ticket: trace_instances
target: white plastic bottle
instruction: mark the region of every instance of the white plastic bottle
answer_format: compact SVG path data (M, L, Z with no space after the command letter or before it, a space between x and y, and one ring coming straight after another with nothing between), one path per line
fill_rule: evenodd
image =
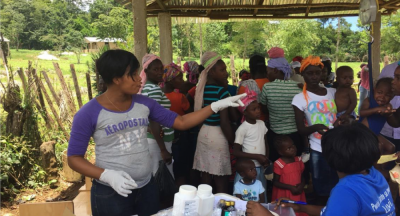
M172 216L198 216L199 203L199 199L196 195L197 190L195 187L188 185L183 185L179 187L179 192L175 194L174 199L173 209Z
M212 187L206 184L202 184L198 186L197 195L199 199L199 216L211 216L213 212L214 202L214 196L212 193Z

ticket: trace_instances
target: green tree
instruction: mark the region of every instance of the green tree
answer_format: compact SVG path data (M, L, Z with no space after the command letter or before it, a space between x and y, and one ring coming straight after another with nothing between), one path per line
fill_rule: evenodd
M263 44L259 44L265 40L263 40L264 36L263 31L263 23L259 21L253 21L251 22L240 22L234 23L233 28L234 35L232 37L229 48L235 54L239 56L243 59L242 67L244 67L246 57L247 58L257 50L257 47L263 47Z
M104 14L100 14L98 19L93 22L92 25L97 31L97 37L102 38L118 38L125 39L133 30L132 13L128 10L121 7L113 7L108 15Z
M72 30L66 36L66 42L67 50L74 52L77 58L77 63L80 64L80 59L83 47L85 45L84 40L82 33L78 31Z
M381 42L382 44L381 48L383 52L384 53L392 57L392 60L399 60L400 58L400 45L399 47L400 41L400 14L399 12L397 13L387 17L383 17L382 20L382 37Z

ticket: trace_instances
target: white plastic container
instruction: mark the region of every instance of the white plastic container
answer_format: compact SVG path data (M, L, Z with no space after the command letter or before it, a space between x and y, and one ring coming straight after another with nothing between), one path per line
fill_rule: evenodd
M197 195L199 199L199 212L198 210L199 216L211 216L213 212L214 202L214 196L212 193L212 187L206 184L202 184L198 186Z
M175 194L174 199L173 209L172 216L198 216L199 202L199 198L196 196L197 190L195 187L188 185L183 185L179 187L179 192Z

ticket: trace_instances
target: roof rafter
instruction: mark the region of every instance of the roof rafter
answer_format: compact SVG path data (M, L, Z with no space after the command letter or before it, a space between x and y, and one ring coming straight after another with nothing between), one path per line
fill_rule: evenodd
M264 1L265 0L256 0L256 5L262 5ZM258 11L258 9L254 9L254 11L253 15L256 16Z
M322 4L314 4L310 5L302 4L298 4L276 5L223 5L201 6L189 6L185 5L181 6L171 5L170 4L169 9L188 10L216 10L237 9L278 9L299 8L304 8L311 7L309 8L320 7L333 7L337 8L344 7L352 7L356 9L360 8L359 7L359 4L351 3L346 3L348 4L342 3L343 4L335 3L324 3ZM148 6L146 11L160 10L160 8L156 6L155 8L153 4L153 6ZM214 0L210 0L208 1L212 1Z
M307 2L308 5L306 11L306 15L305 15L307 18L310 10L310 5L312 4L313 0L308 0L308 4Z

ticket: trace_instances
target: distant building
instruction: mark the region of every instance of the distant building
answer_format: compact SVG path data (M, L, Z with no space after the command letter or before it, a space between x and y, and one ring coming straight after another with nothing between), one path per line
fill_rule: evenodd
M89 52L96 51L102 47L104 46L108 46L110 49L114 49L117 48L117 42L127 43L123 40L118 38L106 38L102 39L97 37L85 37L84 40L86 44L86 46L84 52Z

